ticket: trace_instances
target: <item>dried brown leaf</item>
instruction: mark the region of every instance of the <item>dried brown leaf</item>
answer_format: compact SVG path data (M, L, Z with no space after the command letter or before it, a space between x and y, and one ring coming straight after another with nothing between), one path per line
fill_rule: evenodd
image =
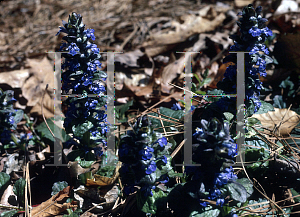
M300 121L300 117L296 112L286 109L281 109L275 108L275 111L265 113L261 114L254 114L252 117L256 118L261 121L261 124L266 128L274 132L276 135L281 136L288 136L291 131L298 125Z
M108 177L101 176L96 174L94 175L94 179L87 179L86 181L86 185L89 186L105 186L113 184L118 177L119 175L119 170L122 164L120 163L122 162L118 162L117 166L116 167L115 172L112 178Z
M31 214L32 217L45 217L56 216L62 212L69 208L76 207L76 205L72 205L71 203L58 203L70 196L70 186L67 187L53 196L49 199L38 206L32 209Z
M4 72L0 73L0 83L5 83L9 85L13 88L21 88L23 85L25 81L29 76L29 71L28 69L24 69L22 70L16 70L8 72Z

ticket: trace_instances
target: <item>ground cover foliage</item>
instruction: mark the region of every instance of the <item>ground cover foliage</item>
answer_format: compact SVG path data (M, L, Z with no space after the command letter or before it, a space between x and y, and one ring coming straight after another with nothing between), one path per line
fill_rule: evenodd
M300 171L299 160L300 84L298 65L298 35L299 23L297 1L167 1L91 1L87 3L72 1L2 1L0 22L7 31L0 30L0 71L0 196L1 216L152 216L209 217L264 216L299 216L299 185ZM203 94L236 94L237 59L233 51L246 51L245 60L245 135L245 160L236 164L239 155L236 130L236 102L234 97L203 97ZM53 54L44 51L64 51L62 66L62 93L84 94L80 97L62 99L62 134L58 136L53 134L56 123L53 117L54 111L54 59ZM106 51L124 52L115 56L115 124L109 123L107 105L109 99L107 95L107 58ZM178 166L184 163L184 119L188 113L192 114L192 161L199 166ZM192 105L190 110L184 108L185 85L184 81L185 61L184 51L192 52ZM62 146L61 161L66 166L48 166L54 163L54 140ZM106 139L110 131L115 137L115 149L108 148ZM87 97L86 94L97 94L96 98Z

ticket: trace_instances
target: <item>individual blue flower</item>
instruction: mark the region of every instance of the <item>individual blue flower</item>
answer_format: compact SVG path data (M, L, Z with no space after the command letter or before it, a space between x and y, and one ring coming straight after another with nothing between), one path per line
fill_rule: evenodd
M167 139L164 137L163 137L159 139L155 142L157 143L161 146L159 147L163 147L167 145Z
M273 35L272 30L271 30L267 27L266 27L262 29L264 34L268 37L268 36L272 36Z
M93 76L84 76L80 79L83 81L83 85L86 86L87 86L93 83L92 79L91 81L92 77Z
M95 94L99 94L105 92L105 87L101 84L97 83L93 83L92 85L91 83L90 90Z
M221 195L221 191L217 188L214 188L210 193L209 199L213 200L217 198Z
M202 202L201 200L199 204L204 207L208 207L206 206L210 203L204 201Z
M256 46L254 46L250 51L250 53L248 54L252 55L258 53L260 49Z
M150 147L146 146L148 147L146 147L142 150L139 151L139 155L141 155L143 160L148 160L152 158L152 154L154 151L154 149Z
M87 38L92 38L90 39L95 40L94 31L94 29L86 29L88 30L84 30L85 35L86 33Z
M250 33L253 37L257 37L261 35L262 31L262 30L257 27L253 27L249 29L249 35Z
M80 52L80 50L75 43L71 43L68 48L67 50L69 51L69 55L70 54L73 56L77 54L77 52Z
M151 161L147 169L146 170L146 174L148 175L156 171L156 167L157 169L155 161Z
M179 103L177 103L173 104L174 105L170 108L173 110L181 110L181 107Z
M237 176L232 172L234 170L231 168L226 168L223 172L219 173L216 173L216 176L214 182L215 185L220 186L226 185L227 183L235 180L236 178L237 180Z
M230 143L226 142L221 145L226 148L228 152L228 156L232 157L232 158L236 156L237 154L237 144L235 143Z
M221 206L222 207L225 201L224 199L220 198L218 200L217 198L216 204L217 206Z
M161 159L163 163L167 164L168 160L166 156L164 155L159 159Z
M100 50L101 49L97 48L97 45L92 43L88 43L88 46L87 44L86 49L91 49L92 52L96 54L99 54Z
M91 72L95 72L97 70L96 66L97 65L91 62L88 62L87 65L87 67L88 65L87 70Z
M88 100L85 104L85 107L93 109L95 109L98 102L97 100L93 100L89 102Z
M196 131L193 135L193 137L197 138L200 137L200 138L204 136L205 133L204 132L202 128L196 128Z
M161 176L158 181L163 184L167 183L168 181L169 183L169 176L168 178L167 174L165 174Z
M265 45L263 45L260 47L261 51L263 51L267 56L269 54L269 50L268 49Z
M263 71L261 72L265 71L266 67L266 61L262 58L258 58L257 62L256 63L257 66L259 66L259 71Z

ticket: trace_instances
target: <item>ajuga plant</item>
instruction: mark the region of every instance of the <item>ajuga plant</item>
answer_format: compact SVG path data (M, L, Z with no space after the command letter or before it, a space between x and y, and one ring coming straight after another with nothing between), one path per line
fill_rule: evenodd
M98 144L106 144L106 134L108 129L106 113L104 108L106 108L105 87L103 82L106 78L106 73L97 69L102 65L99 60L101 56L96 44L90 43L90 39L95 40L94 31L93 29L85 29L85 25L83 24L81 15L74 12L69 16L68 22L62 21L63 25L58 32L57 35L61 33L66 33L67 35L62 38L64 41L59 49L65 53L61 53L65 60L62 66L63 71L62 76L62 90L68 95L72 89L72 94L81 94L76 97L69 97L65 102L67 108L66 117L64 121L64 125L66 132L72 134L73 138L66 142L65 145L75 144L77 146L87 154L94 150L95 156L102 156L102 149ZM76 138L80 142L79 144L72 139ZM95 97L90 97L90 94L94 94Z
M251 4L244 8L242 12L238 13L239 19L237 23L239 27L239 34L230 36L230 38L234 40L234 44L228 51L237 51L250 52L245 55L245 102L249 116L258 111L261 105L261 101L259 99L260 91L263 87L261 81L259 80L259 76L266 76L266 64L272 63L273 59L268 56L269 52L267 47L263 44L269 36L272 36L272 32L265 24L267 20L261 16L262 7L260 6L255 9ZM226 70L224 75L224 79L217 84L218 89L222 89L226 93L236 93L237 71L237 59L236 54L232 53L225 58L223 63L231 62L235 65L229 65ZM222 98L218 103L219 107L222 107L224 112L229 107L225 106L230 103L228 98Z
M8 145L7 147L11 146L10 145L14 146L14 145L18 144L18 140L15 136L11 131L11 130L15 130L17 126L17 123L21 121L23 117L23 111L21 110L15 110L13 107L13 103L16 101L13 96L14 96L14 92L12 90L2 91L0 88L0 142L4 145L0 148L5 148L4 146Z
M234 159L237 154L237 144L234 142L229 133L229 126L228 122L222 123L217 118L213 118L209 121L202 119L201 122L202 127L196 129L196 131L193 135L193 152L192 159L196 166L186 166L187 181L184 186L176 189L181 191L182 198L184 198L192 204L194 208L189 208L189 213L178 209L178 201L174 200L170 200L170 208L180 213L175 216L190 216L191 214L202 213L206 216L235 216L228 204L231 200L231 204L240 202L244 203L252 192L252 188L248 186L251 184L245 179L239 180L233 172ZM227 206L227 209L223 209L223 206ZM197 204L195 206L195 200ZM171 193L175 196L173 192Z
M161 190L163 185L169 181L169 175L174 173L170 164L170 158L168 149L171 147L166 138L161 136L161 133L155 132L147 116L143 116L138 118L136 122L132 127L133 131L129 131L120 139L119 156L119 160L123 163L120 172L122 184L124 185L124 193L128 195L135 192L137 189L138 206L143 212L155 214L157 210L157 194L164 194Z

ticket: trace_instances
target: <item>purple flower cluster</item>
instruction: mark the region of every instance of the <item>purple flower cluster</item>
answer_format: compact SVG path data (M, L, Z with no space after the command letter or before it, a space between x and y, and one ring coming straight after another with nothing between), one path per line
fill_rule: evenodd
M228 51L242 51L250 53L245 55L245 80L246 106L252 110L249 114L257 112L261 105L261 103L259 99L260 91L263 87L259 79L259 76L266 77L266 65L272 62L272 58L268 57L269 52L267 47L263 44L267 38L267 37L272 36L272 32L269 28L265 26L266 19L261 16L262 7L257 7L255 10L251 4L244 8L242 12L238 13L239 17L238 25L240 28L240 34L230 36L234 40L234 44ZM236 75L237 65L236 54L231 54L224 59L224 63L229 62L234 62L236 65L230 65L226 70L223 81L218 83L218 88L223 90L227 93L236 93Z
M81 148L87 151L94 150L97 156L102 154L99 148L96 148L99 143L106 144L106 133L108 129L107 122L107 117L104 110L100 108L106 105L105 92L105 88L104 81L106 77L106 73L97 69L101 67L99 49L96 44L89 42L89 39L95 40L94 29L89 29L85 30L85 25L83 24L81 15L73 12L69 17L68 22L63 21L63 27L61 27L57 34L64 33L68 34L62 38L66 41L60 46L60 51L68 51L62 54L65 60L62 66L63 71L62 76L62 90L67 94L72 90L72 94L81 94L77 97L67 98L66 103L68 108L65 117L64 126L67 133L72 133L74 138L78 138L83 144ZM88 94L93 94L98 97L93 98L86 96ZM85 141L81 140L85 137Z
M14 96L14 92L12 90L8 90L4 92L0 89L0 141L3 145L7 144L12 143L11 136L12 133L11 130L15 130L16 128L17 123L22 119L23 115L23 111L13 109L13 103L17 100L12 96Z
M198 180L208 194L205 198L203 194L197 195L201 206L207 206L209 202L202 201L201 199L215 200L217 205L222 206L225 202L225 195L223 195L220 189L225 185L237 179L237 176L233 172L232 167L228 168L224 166L224 163L233 163L233 159L237 154L237 145L230 136L228 123L221 123L214 117L210 122L203 120L201 121L202 127L196 129L196 131L193 135L194 139L193 144L193 161L202 166L187 169L187 174L193 174L193 180Z
M155 183L164 183L168 182L169 178L167 173L172 169L168 160L168 149L171 145L168 145L167 139L154 132L148 120L147 116L139 118L133 127L133 131L128 131L128 133L121 138L119 150L119 159L123 164L120 171L122 182L124 185L124 191L127 195L134 192L134 186L141 186L141 191L145 197L153 196L152 190L155 189Z

